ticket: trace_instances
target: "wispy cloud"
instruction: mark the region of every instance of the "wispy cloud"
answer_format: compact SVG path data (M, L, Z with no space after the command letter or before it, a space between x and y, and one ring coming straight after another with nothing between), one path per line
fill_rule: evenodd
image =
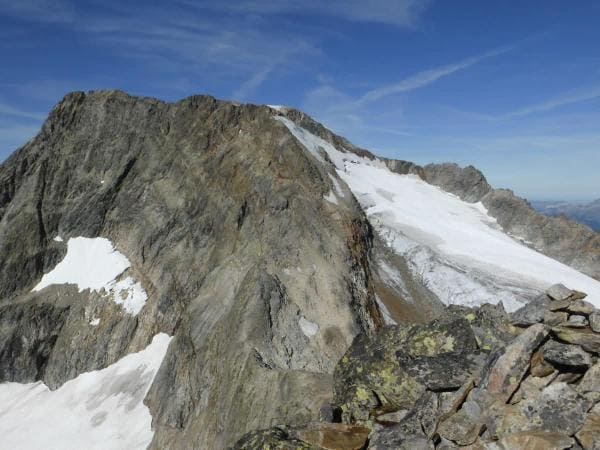
M501 119L510 119L525 116L532 114L546 112L568 105L600 98L600 86L597 86L570 92L540 103L526 107L504 114L499 117Z
M63 17L67 23L63 25L81 34L88 42L108 48L116 55L142 62L153 69L177 78L213 79L218 83L225 79L230 83L237 81L241 84L232 94L243 99L247 97L269 78L290 69L302 68L290 55L307 58L320 54L314 38L309 35L280 28L267 28L257 25L256 19L246 17L240 14L212 14L191 3L175 2L168 8L155 4L147 4L135 0L123 3L108 1L93 15L76 15L76 11L65 2L55 20ZM18 7L11 6L7 9L10 14L41 21L44 11L51 9L49 0L25 0L24 4ZM76 20L68 20L70 11L75 14ZM0 5L13 5L6 0L0 0Z
M76 17L75 8L69 3L63 0L0 0L0 16L6 16L34 22L61 23L72 22Z
M479 55L465 59L461 61L436 68L426 70L392 84L387 85L370 91L364 94L356 103L357 106L376 101L388 96L411 91L424 87L433 83L442 78L474 65L485 59L500 55L513 49L513 47L502 47Z
M398 26L411 28L416 25L422 13L427 10L432 1L428 0L332 0L328 1L318 0L307 0L300 2L293 0L245 0L234 2L217 2L207 1L193 2L189 0L183 0L185 3L199 7L214 10L224 11L232 13L241 13L263 15L282 15L286 14L303 15L316 15L329 16L355 22L381 23Z
M512 50L516 46L505 46L449 64L418 72L413 75L395 82L372 89L355 98L342 92L329 81L327 85L321 85L308 92L305 98L304 107L318 118L338 132L356 135L361 129L364 133L375 132L391 135L410 135L411 131L402 123L402 105L396 105L394 114L390 114L389 105L383 118L375 116L372 112L373 107L386 98L423 88L455 73L475 65L486 59L501 55Z
M9 105L0 103L0 116L9 116L14 117L34 120L39 121L43 120L45 118L45 114L27 111L21 109L15 108Z

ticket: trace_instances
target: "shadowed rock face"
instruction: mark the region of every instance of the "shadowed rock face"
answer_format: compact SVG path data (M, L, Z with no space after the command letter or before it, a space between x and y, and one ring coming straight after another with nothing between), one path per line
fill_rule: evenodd
M69 94L52 112L39 135L0 166L0 293L1 381L43 381L54 388L83 372L108 366L126 354L144 348L158 331L175 336L146 401L153 416L154 448L223 448L250 429L268 426L276 415L291 423L313 419L331 393L331 376L334 366L358 332L373 330L382 320L374 302L367 257L371 242L370 226L352 196L333 206L322 197L333 189L328 169L306 152L267 107L239 106L201 95L173 104L111 92ZM135 317L101 294L65 285L51 286L39 292L30 292L34 285L63 258L69 237L107 237L131 263L129 272L139 279L150 298ZM301 319L317 332L306 335L301 326ZM30 336L25 346L15 336ZM98 327L89 324L92 317L100 318Z

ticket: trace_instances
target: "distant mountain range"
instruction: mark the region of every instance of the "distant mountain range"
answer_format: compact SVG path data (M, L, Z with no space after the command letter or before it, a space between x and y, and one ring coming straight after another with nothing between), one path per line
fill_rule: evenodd
M559 201L532 201L531 203L534 208L545 215L552 216L557 216L563 214L568 217L590 227L596 231L600 231L600 198L592 202L583 204L581 203L563 202Z

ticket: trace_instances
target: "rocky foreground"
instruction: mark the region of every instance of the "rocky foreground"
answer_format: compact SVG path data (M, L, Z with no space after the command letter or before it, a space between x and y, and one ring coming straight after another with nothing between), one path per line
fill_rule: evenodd
M403 449L556 449L600 449L600 311L584 300L585 294L556 284L535 301L509 315L501 306L485 305L476 309L452 306L447 309L447 316L424 325L392 325L382 328L373 338L361 333L335 367L333 403L321 407L321 421L297 427L280 426L247 434L234 445L233 449L361 449L380 450Z

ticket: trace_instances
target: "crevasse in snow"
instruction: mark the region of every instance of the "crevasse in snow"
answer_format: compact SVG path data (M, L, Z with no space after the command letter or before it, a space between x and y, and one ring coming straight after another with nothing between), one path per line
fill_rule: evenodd
M126 311L135 315L141 310L147 299L147 295L141 284L129 276L119 280L118 278L124 271L130 267L130 262L123 254L117 251L108 239L99 237L95 238L77 237L68 239L67 246L67 252L63 260L51 271L43 276L40 282L32 290L39 291L48 286L55 284L76 284L80 292L87 289L99 292L103 289L111 296L116 303L121 304Z
M345 181L360 203L374 227L379 230L390 247L406 258L413 273L424 282L443 302L470 305L502 301L510 311L520 307L520 293L544 290L552 284L559 283L587 293L589 302L600 308L600 282L579 272L520 243L503 232L481 203L472 204L425 182L415 175L399 175L389 170L382 161L340 151L331 144L283 117L276 116L304 146L312 154L320 161L325 162L321 152L325 152L334 165L340 178Z

